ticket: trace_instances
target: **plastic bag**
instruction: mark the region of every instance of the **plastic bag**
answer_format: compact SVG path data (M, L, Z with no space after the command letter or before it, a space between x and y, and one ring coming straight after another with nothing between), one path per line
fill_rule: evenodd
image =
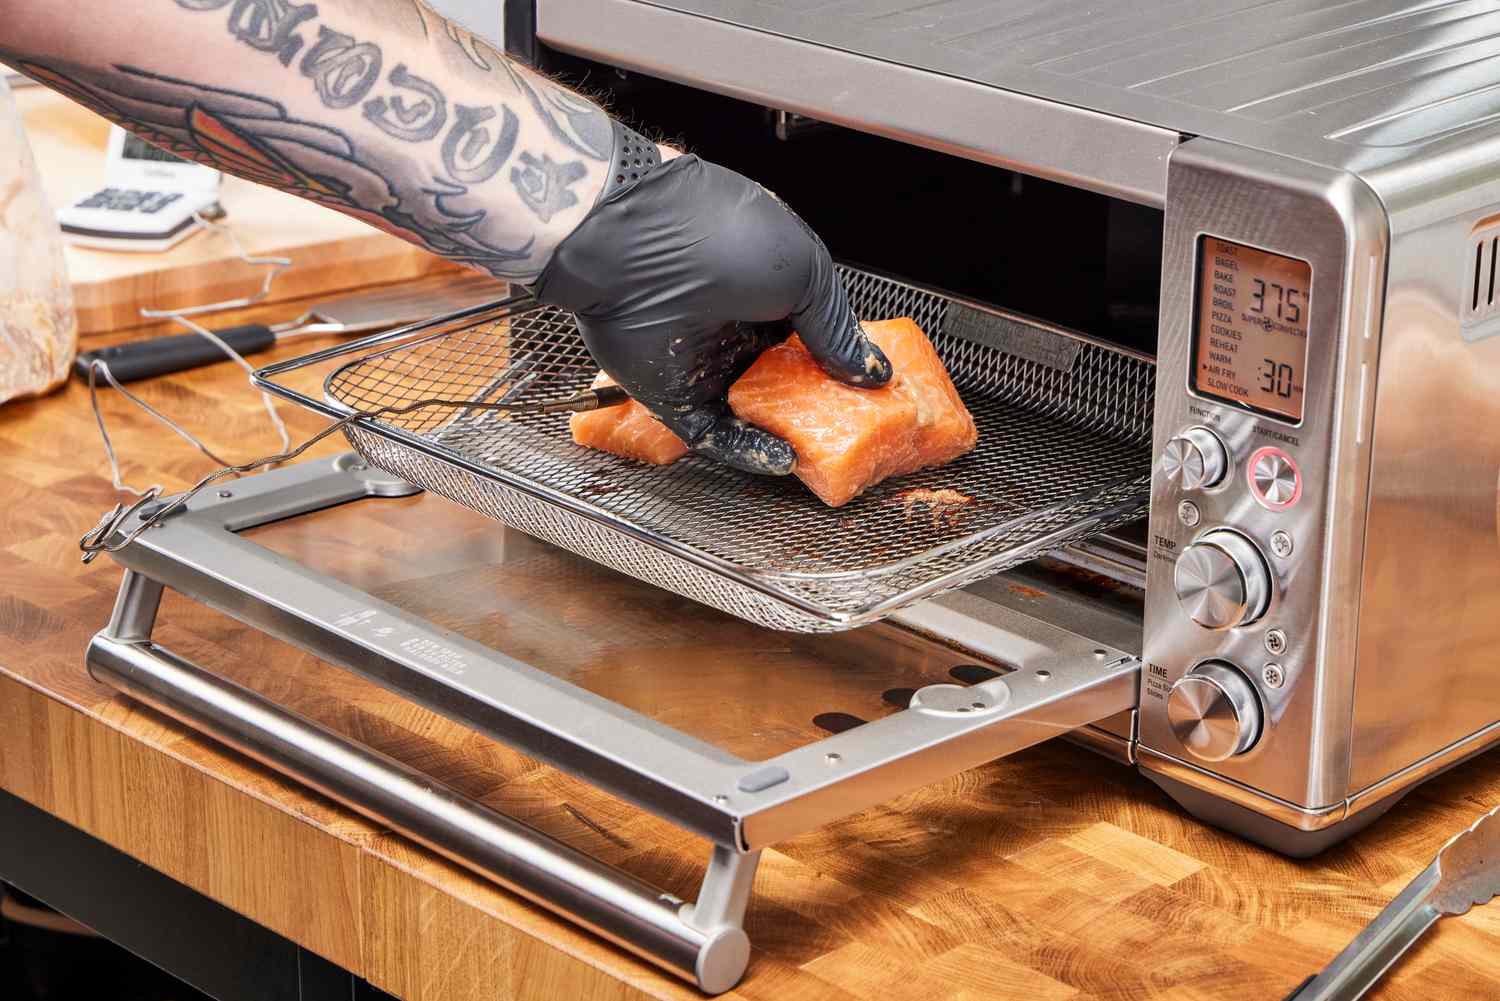
M58 224L42 192L40 178L14 102L5 81L0 76L0 404L11 399L42 394L65 382L77 347L77 325Z

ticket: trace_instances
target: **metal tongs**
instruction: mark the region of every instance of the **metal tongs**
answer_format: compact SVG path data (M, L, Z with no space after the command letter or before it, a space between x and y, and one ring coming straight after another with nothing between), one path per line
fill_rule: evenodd
M1430 866L1415 878L1321 973L1307 981L1285 1001L1353 1001L1363 995L1441 916L1460 915L1500 895L1500 807L1495 808L1446 843Z
M152 487L130 504L117 503L79 542L83 563L88 564L101 552L116 552L130 545L141 533L182 508L203 489L225 477L245 474L262 467L292 461L315 444L357 420L404 415L421 409L447 408L501 413L501 421L524 415L586 412L630 403L631 397L617 385L604 385L553 400L519 403L434 398L351 413L323 429L294 449L239 465L226 465L202 478L188 490L162 501L160 488ZM115 540L128 520L138 514L139 522L120 538Z

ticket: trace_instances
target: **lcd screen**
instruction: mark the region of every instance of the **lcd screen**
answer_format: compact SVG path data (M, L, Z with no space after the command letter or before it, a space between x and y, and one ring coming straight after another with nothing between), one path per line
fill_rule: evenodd
M189 162L167 151L153 145L133 134L126 134L121 155L123 160L148 161L171 163L185 163Z
M1196 392L1269 415L1299 423L1303 413L1311 270L1309 263L1206 235L1200 239L1196 329L1194 340L1192 384Z

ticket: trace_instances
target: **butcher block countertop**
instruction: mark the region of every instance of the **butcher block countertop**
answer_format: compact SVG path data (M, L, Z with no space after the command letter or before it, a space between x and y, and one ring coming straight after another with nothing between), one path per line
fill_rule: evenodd
M1500 755L1482 755L1421 788L1355 841L1310 861L1289 861L1194 822L1134 771L1055 740L765 851L747 920L754 956L735 997L764 1001L958 999L1279 999L1336 953L1460 829L1500 801ZM107 557L83 567L75 542L115 500L84 391L76 382L50 397L0 409L0 786L394 994L415 1001L695 998L696 991L531 905L90 681L82 663L89 636L106 622L121 572ZM607 686L613 668L637 678L651 662L695 663L706 676L748 678L742 685L624 692L701 735L759 740L814 737L810 718L823 711L882 712L872 658L854 658L834 682L807 683L805 669L824 647L751 627L505 530L438 497L371 499L257 531L257 539L409 608L482 620L503 607L507 652L531 658L571 641L570 666ZM156 633L163 645L683 897L694 896L709 847L664 822L178 596L167 596ZM1500 994L1500 903L1441 923L1371 996L1385 1001L1493 998ZM259 402L235 367L222 365L140 385L140 392L233 458L258 456L275 444ZM206 471L205 460L111 395L104 403L130 482L182 487ZM761 690L797 708L752 733L738 702ZM283 406L295 437L317 429L318 420Z

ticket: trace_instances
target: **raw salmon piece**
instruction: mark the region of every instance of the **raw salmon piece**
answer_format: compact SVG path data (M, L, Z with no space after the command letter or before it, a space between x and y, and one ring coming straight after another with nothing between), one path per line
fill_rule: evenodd
M848 502L863 489L915 461L911 445L918 410L910 398L886 388L872 390L849 387L827 376L796 335L764 352L730 389L728 396L731 409L738 417L787 439L798 455L796 474L823 502L836 507Z
M971 450L977 442L977 428L932 344L917 324L908 317L863 324L866 331L886 354L898 376L894 379L895 389L911 398L917 409L917 429L912 449L917 465L895 471L896 475L946 463Z
M948 462L975 446L977 430L930 342L913 320L903 319L863 323L866 333L886 352L895 371L890 384L880 389L859 389L842 384L825 373L796 336L764 352L729 391L729 403L736 416L786 438L798 455L797 475L823 502L838 508L868 487L889 477Z
M633 400L625 404L571 415L569 424L573 439L577 444L609 452L627 458L658 465L668 465L688 453L688 447L644 406ZM593 381L591 388L615 384L605 373L600 372Z

